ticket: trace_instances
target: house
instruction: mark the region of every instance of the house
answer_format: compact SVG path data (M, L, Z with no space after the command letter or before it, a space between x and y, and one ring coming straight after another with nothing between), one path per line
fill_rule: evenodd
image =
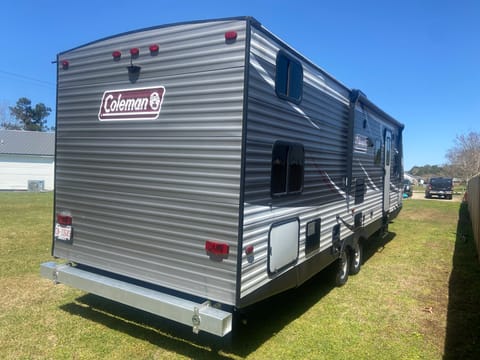
M34 191L53 190L54 186L54 175L55 133L51 132L19 131L15 130L0 130L0 190L27 190Z
M404 173L404 178L405 180L409 180L412 184L416 185L420 183L419 179L407 173Z

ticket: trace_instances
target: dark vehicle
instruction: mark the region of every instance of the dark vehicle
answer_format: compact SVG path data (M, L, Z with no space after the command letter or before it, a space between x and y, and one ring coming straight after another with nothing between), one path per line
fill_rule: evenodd
M433 196L443 197L446 199L452 199L453 189L453 183L452 178L445 178L440 177L436 178L431 178L426 188L425 193L425 198L430 198Z
M406 179L405 178L404 183L403 181L404 187L403 191L404 197L412 197L413 190L412 188L412 184L410 180Z

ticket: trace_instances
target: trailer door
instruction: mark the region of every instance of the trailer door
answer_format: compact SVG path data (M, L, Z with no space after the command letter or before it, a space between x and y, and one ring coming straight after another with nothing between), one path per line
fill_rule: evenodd
M390 206L390 178L391 160L392 138L392 134L390 130L385 130L384 147L384 180L383 211L388 213Z

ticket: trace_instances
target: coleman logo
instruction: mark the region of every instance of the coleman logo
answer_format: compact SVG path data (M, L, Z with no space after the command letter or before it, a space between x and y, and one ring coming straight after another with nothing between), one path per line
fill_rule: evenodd
M154 120L158 118L165 93L165 88L162 86L136 89L113 90L105 91L103 95L98 115L99 121L120 120Z

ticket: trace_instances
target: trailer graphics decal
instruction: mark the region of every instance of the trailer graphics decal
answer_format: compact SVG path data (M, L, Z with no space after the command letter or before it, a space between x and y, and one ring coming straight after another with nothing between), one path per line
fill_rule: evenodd
M128 89L108 90L104 92L102 98L98 115L99 121L130 120L156 120L159 116L165 93L165 89L162 85L156 87L152 87L133 89Z

